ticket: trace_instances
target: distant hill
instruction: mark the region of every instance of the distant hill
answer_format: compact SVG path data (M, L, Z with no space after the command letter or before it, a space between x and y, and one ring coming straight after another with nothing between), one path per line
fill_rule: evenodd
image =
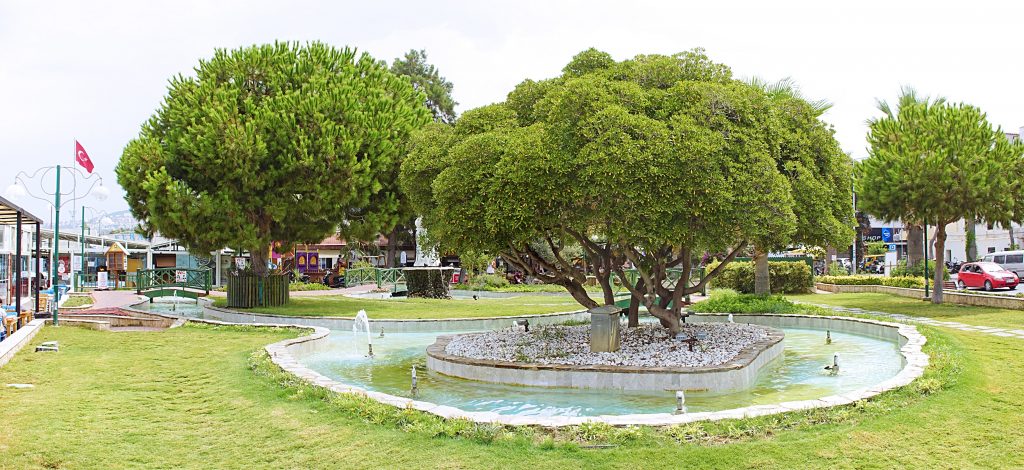
M129 210L123 210L104 214L100 214L86 220L86 226L93 235L116 233L133 232L138 223ZM81 220L80 216L69 219L63 218L60 225L62 230L66 230L81 229Z

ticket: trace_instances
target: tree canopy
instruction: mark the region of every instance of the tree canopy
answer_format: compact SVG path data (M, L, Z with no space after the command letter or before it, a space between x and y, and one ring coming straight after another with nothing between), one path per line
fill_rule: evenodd
M883 117L869 121L870 156L858 165L858 201L862 209L885 220L923 221L936 227L935 244L936 266L943 266L945 254L946 225L965 217L977 221L1008 225L1012 221L1019 222L1024 216L1024 202L1019 174L1022 169L1024 149L1021 144L1010 142L999 128L993 128L981 110L967 104L951 104L942 99L934 100L918 96L910 89L902 91L897 110L882 104ZM933 302L942 302L942 271L936 270Z
M643 55L617 63L607 54L590 48L574 57L559 77L541 81L525 80L504 101L465 112L453 128L432 124L413 137L411 151L402 168L402 183L434 240L445 251L488 251L547 282L562 285L585 307L599 305L582 287L585 277L562 256L561 246L580 245L603 290L602 303L613 303L612 275L618 277L633 296L671 329L678 330L683 295L696 292L728 263L723 263L697 286L689 282L690 267L705 252L726 252L726 262L750 244L777 246L789 243L798 232L797 198L807 198L831 217L842 219L832 207L846 196L833 194L834 186L810 180L848 160L823 162L822 151L808 150L810 141L830 141L827 158L835 158L831 131L793 101L776 99L759 87L734 79L728 66L711 61L700 49L672 55ZM821 230L829 237L842 224L827 220ZM638 282L627 282L626 263L636 268ZM813 195L794 195L794 180ZM680 269L682 281L670 284L671 269ZM548 245L550 254L541 254L534 246L538 242ZM810 210L806 220L819 222Z
M380 180L382 185L379 191L372 196L369 205L352 208L347 218L347 224L343 229L347 234L363 240L376 239L378 234L388 234L388 247L386 255L386 266L394 266L400 230L411 226L416 214L398 183L400 167L408 151L408 139L401 141L401 150ZM413 87L424 97L424 104L430 112L434 122L449 124L455 121L454 106L458 104L452 99L453 84L445 79L434 65L428 63L426 50L411 50L402 57L394 59L390 69L392 73L409 81Z
M285 251L295 242L314 242L335 231L354 209L367 207L384 186L409 134L430 120L423 96L406 80L391 74L386 64L349 48L339 49L317 42L302 44L278 42L232 50L219 49L195 68L195 76L178 76L171 79L168 93L155 115L144 124L139 136L128 144L115 171L131 209L144 231L176 238L193 251L211 251L230 246L249 250L257 273L266 273L266 258L272 242L279 241ZM375 203L374 211L396 211L396 200L389 204Z

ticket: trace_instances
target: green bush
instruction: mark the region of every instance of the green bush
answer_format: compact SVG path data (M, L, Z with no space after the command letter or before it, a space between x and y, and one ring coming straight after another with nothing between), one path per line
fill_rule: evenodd
M912 267L908 268L905 260L900 260L895 267L890 270L890 276L911 277L924 277L924 263L919 263ZM933 278L935 270L935 263L932 259L927 261L928 267L929 278ZM950 276L947 269L942 269L944 280L949 280Z
M469 289L480 290L502 289L510 287L510 283L504 276L496 274L479 274L471 277L468 284Z
M798 313L802 311L801 307L779 295L764 295L742 294L730 289L715 289L709 292L709 297L705 300L695 303L689 307L691 311L702 313L766 313L789 314Z
M888 250L888 243L879 241L881 242L871 242L866 244L867 255L884 255Z
M769 261L770 284L772 293L789 294L808 293L812 291L813 285L813 274L809 266L803 262ZM716 288L731 289L743 293L752 293L754 289L754 266L752 261L744 262L734 262L729 264L718 276L711 280L711 284ZM709 272L719 264L715 262L706 267Z
M893 287L910 288L924 288L924 277L902 276L885 277L879 276L856 275L858 276L821 276L817 278L817 282L828 284L847 285L877 285Z
M832 276L847 276L851 274L848 269L837 262L833 262L828 265L827 275Z
M289 291L304 291L323 290L327 290L331 288L323 283L312 282L306 283L294 281L289 283Z

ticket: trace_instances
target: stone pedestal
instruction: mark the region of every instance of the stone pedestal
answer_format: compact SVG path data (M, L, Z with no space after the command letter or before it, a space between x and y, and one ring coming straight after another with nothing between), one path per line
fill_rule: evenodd
M614 305L606 305L590 309L589 311L591 318L590 347L592 352L614 352L620 349L620 331L619 315L622 309Z

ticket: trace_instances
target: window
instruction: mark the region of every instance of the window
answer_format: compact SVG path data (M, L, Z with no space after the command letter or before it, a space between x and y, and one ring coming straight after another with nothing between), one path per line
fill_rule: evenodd
M321 257L319 261L319 268L322 270L333 270L334 259L332 258Z
M1024 263L1024 254L1012 254L1006 256L1005 264L1019 264Z
M987 250L988 253L994 253L996 251L995 247L988 247Z
M994 262L998 264L1002 264L1005 262L1005 258L1007 258L1003 255L998 255L994 257Z

